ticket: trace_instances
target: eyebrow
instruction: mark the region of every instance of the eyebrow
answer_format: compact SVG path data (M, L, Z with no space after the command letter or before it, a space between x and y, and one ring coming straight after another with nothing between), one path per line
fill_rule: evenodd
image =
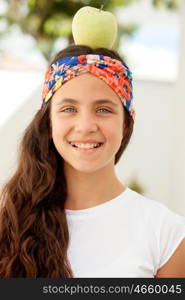
M94 104L108 104L112 105L116 107L118 106L118 104L108 99L98 99L100 100L96 100L95 99ZM69 98L65 98L63 99L56 104L59 105L67 103L76 104L80 104L78 103L80 102L75 99Z

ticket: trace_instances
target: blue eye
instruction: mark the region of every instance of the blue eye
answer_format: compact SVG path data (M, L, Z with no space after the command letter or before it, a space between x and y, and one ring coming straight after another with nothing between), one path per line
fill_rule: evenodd
M69 111L69 110L74 110L74 108L71 107L69 107L62 110L62 112L66 112L68 110ZM70 112L71 112L71 111Z
M111 111L105 108L101 108L98 110L101 110L107 113L110 113Z
M61 112L74 112L75 108L71 107L66 107L68 108L64 108ZM99 108L98 111L101 111L107 113L111 113L111 111L105 108Z

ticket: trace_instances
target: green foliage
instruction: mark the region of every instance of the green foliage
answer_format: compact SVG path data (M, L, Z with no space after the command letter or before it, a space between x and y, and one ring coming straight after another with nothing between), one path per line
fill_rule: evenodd
M112 1L113 5L118 6L125 6L129 5L134 1L132 0L114 0Z
M173 10L178 8L180 3L180 0L151 0L153 1L153 5L157 8L162 9L160 8L165 8Z
M73 43L71 28L72 19L75 13L82 7L87 5L99 8L103 5L103 9L114 12L115 9L119 7L124 7L132 3L137 0L26 0L8 0L7 10L5 14L0 16L6 20L7 28L3 31L7 33L13 24L17 24L23 32L29 34L35 38L39 48L45 57L49 59L53 49L55 41L59 38L63 37L67 39L69 43ZM127 34L128 35L132 34L138 27L134 24L122 25L118 24L119 28L119 35L116 44L116 49L118 48L121 35ZM180 0L152 0L155 7L159 7L162 3L172 10Z
M131 36L132 35L139 29L139 25L135 23L129 23L125 25L119 25L119 35L121 36L123 34Z
M129 184L128 183L129 188L141 194L144 194L144 190L142 185L141 185L135 175Z
M107 4L108 0L100 0L101 4L105 6Z
M75 13L82 7L87 5L99 8L104 5L103 9L105 10L114 11L115 8L119 6L123 6L136 0L30 0L26 1L22 0L9 0L8 9L4 16L3 16L6 20L9 27L13 24L17 24L21 29L25 33L32 35L35 39L39 48L45 57L49 59L53 49L54 43L57 39L62 37L67 38L68 42L69 43L73 42L71 27L72 19ZM121 33L124 34L124 30L119 29ZM117 44L119 44L119 39Z
M71 33L71 21L73 21L65 16L67 15L60 13L62 14L57 13L56 14L49 18L44 22L43 28L44 32L50 36L57 38L62 36L63 37L68 37Z

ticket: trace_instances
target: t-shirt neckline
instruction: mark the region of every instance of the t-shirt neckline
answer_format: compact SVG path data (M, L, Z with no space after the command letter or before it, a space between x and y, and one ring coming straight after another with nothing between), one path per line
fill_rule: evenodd
M128 194L130 190L127 186L125 189L125 190L115 197L110 200L109 200L105 202L89 208L77 210L65 209L66 216L76 217L79 216L83 216L88 215L95 214L98 212L111 208L116 202L118 205L119 200L122 200L127 198L127 194Z

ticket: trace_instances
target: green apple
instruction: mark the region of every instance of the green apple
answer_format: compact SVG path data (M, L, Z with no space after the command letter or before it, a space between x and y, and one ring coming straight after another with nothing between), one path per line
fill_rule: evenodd
M93 48L97 48L102 47L110 49L113 47L117 36L118 27L116 17L110 12L95 8L96 7L85 6L78 10L74 16L72 23L72 32L75 44L78 45L85 45L89 46Z

